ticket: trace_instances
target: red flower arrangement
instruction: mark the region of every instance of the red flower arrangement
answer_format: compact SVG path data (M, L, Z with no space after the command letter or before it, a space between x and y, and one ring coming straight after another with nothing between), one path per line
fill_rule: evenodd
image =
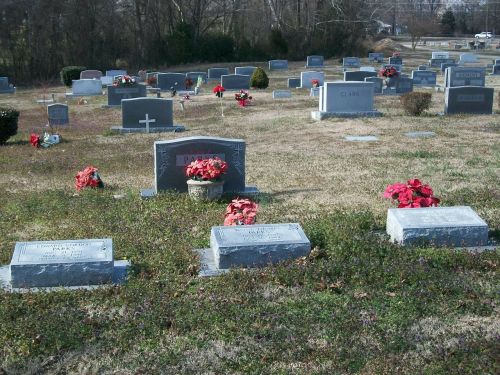
M41 140L40 136L34 133L31 133L30 138L30 143L33 147L38 148L41 146Z
M149 75L151 76L147 77L146 82L149 86L153 86L156 85L157 81L157 79L156 75Z
M186 169L186 176L191 179L199 181L214 181L220 179L221 176L226 173L228 168L228 164L224 161L217 157L213 158L205 159L199 159L190 163Z
M400 56L400 52L398 51L394 51L392 55L392 57L399 57Z
M312 87L319 87L320 82L319 81L318 79L312 79L311 84L312 82Z
M379 72L380 75L387 78L397 77L399 74L399 73L395 67L391 66L385 66L387 67L383 67Z
M219 84L217 86L213 88L212 92L216 94L215 95L219 98L221 98L223 97L223 93L225 90L225 88Z
M225 226L242 225L250 225L255 224L258 205L254 202L248 199L233 199L226 209L224 224Z
M98 169L92 166L87 166L84 170L79 172L75 177L75 184L77 191L79 191L86 187L99 188L103 188L104 185L98 173Z
M114 80L113 85L114 86L125 86L130 85L128 86L134 85L136 84L136 80L133 78L127 75L123 75L125 76L119 76Z
M239 105L243 107L247 105L252 98L249 94L248 91L242 90L239 91L241 92L235 93L235 100L237 100L239 104Z
M392 185L388 185L384 193L384 198L397 199L399 204L397 208L413 208L437 206L440 202L439 198L434 197L432 188L426 184L425 185L418 179L412 179L407 181L407 184L400 183L396 183Z

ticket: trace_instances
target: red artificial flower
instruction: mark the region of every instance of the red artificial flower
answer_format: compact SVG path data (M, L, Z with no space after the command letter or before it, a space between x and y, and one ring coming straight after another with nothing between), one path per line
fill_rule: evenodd
M231 203L227 206L225 215L224 226L241 225L250 225L255 224L258 205L254 202L248 199L240 199L238 198L231 201Z
M40 147L41 139L40 141L40 136L34 133L31 133L30 138L30 142L32 146L36 148Z
M224 92L225 90L224 86L223 88L219 83L218 85L214 87L212 91L217 94L218 93Z
M383 67L379 72L380 75L385 77L388 78L393 77L397 77L399 74L396 68L392 66L386 66L388 67Z
M102 181L99 176L97 168L91 166L87 166L83 171L79 171L75 177L75 186L78 192L79 191L86 187L91 187L95 188L98 187L102 188L104 185Z
M227 173L228 165L226 162L217 157L213 158L207 159L199 159L190 163L186 168L186 176L192 179L199 180L207 181L211 181L219 179L223 174Z
M384 197L396 200L398 201L398 208L407 208L426 207L437 206L440 202L439 198L433 197L433 190L429 185L425 185L418 179L409 179L406 184L400 183L396 183L392 185L388 185L384 193Z

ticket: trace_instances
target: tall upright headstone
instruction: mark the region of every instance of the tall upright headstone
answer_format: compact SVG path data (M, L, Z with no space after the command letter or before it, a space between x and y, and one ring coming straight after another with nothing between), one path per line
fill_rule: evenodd
M474 86L464 86L460 87L447 87L445 90L445 106L444 113L448 115L451 114L482 114L491 115L493 111L493 103L494 89L490 88Z
M323 85L324 81L324 72L311 71L307 71L305 72L301 72L301 78L300 76L301 83L300 87L303 88L309 88L313 87L313 85L312 81L314 80L318 80L319 82L319 86Z
M181 91L187 89L185 88L186 74L184 73L157 73L157 87L164 91L170 91L173 86L177 91Z
M78 96L95 96L103 94L101 81L94 79L83 79L79 80L72 80L72 92L66 94L67 97Z
M307 56L306 64L306 68L312 68L323 67L324 65L324 57L319 55L313 55L311 56Z
M62 126L69 125L69 116L68 105L59 103L54 104L47 105L48 122L50 126Z
M446 69L445 74L445 87L473 86L485 86L485 68L473 67L451 67Z
M248 90L250 87L250 76L248 75L235 74L225 75L221 76L221 85L227 90Z

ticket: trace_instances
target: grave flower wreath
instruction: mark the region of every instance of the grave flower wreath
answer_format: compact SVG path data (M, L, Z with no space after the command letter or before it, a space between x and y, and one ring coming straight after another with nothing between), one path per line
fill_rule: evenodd
M440 199L434 197L432 188L428 185L423 183L418 179L409 179L406 184L402 183L397 183L390 185L388 185L384 193L384 197L387 198L397 200L399 204L397 208L413 208L437 206L440 202Z
M312 87L319 87L319 83L320 83L318 79L312 79L311 84L312 82Z
M75 186L78 192L82 190L82 189L87 187L98 188L103 188L104 185L98 173L98 169L92 166L88 166L83 170L78 172L75 178Z
M248 91L242 90L239 91L241 92L235 93L235 100L237 100L239 105L243 107L247 105L252 98L249 94Z
M256 220L256 216L258 208L257 204L249 199L240 199L238 198L231 201L231 203L227 206L225 215L224 226L243 225L250 225L255 224Z
M399 73L395 67L391 66L386 66L388 67L382 67L384 68L380 69L379 74L384 77L389 78L397 77L399 74Z
M124 76L119 76L114 79L113 85L116 86L132 86L136 84L136 80L133 78L127 75L122 75Z
M216 97L221 98L223 97L223 94L225 90L225 88L219 84L213 88L212 91L214 94L215 92Z
M30 136L30 143L33 147L37 148L44 147L42 148L47 148L55 144L60 143L61 136L58 134L51 135L51 134L47 132L44 132L43 136L41 136L35 133L31 133Z
M186 176L191 179L197 181L216 181L220 179L222 175L226 173L228 168L228 164L224 161L217 157L213 158L205 159L198 159L190 163L186 168Z

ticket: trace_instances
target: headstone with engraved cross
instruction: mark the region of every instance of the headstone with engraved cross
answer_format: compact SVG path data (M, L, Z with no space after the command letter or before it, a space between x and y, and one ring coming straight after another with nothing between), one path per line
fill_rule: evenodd
M148 133L150 132L150 128L149 124L151 123L155 123L157 121L154 119L149 119L149 115L150 114L146 113L145 118L145 120L140 120L139 123L142 124L146 124L146 133Z

